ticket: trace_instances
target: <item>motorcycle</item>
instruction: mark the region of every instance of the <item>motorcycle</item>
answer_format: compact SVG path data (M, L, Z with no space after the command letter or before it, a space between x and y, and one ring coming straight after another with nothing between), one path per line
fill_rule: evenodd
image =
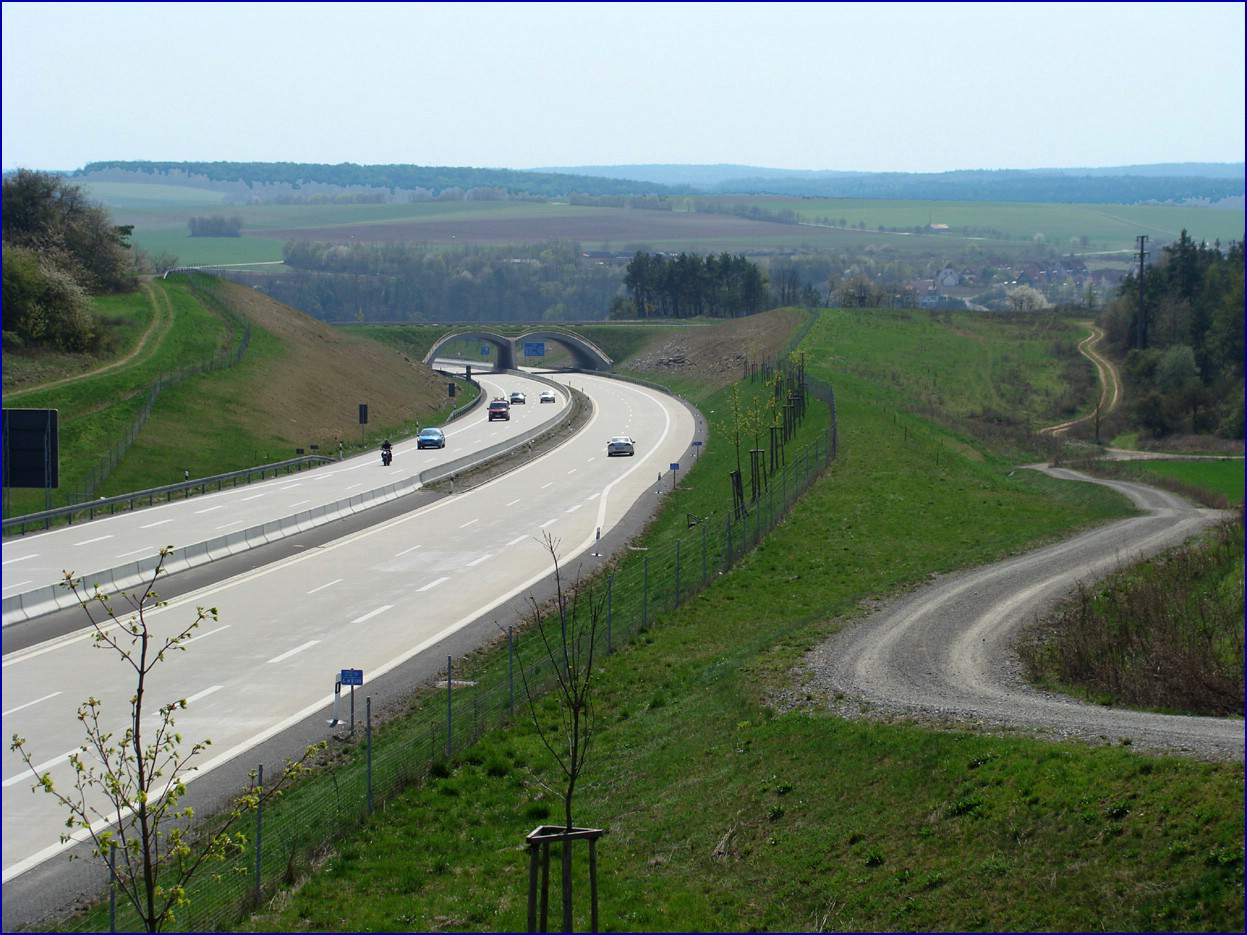
M381 457L383 466L390 466L392 462L392 449L388 447L381 449Z

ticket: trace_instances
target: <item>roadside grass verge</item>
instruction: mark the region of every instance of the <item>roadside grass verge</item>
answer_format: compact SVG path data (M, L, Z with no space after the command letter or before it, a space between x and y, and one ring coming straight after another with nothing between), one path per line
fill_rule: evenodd
M947 447L934 427L921 445L896 426L896 412L837 383L841 430L841 457L773 534L700 597L668 612L597 667L595 748L576 806L577 823L609 830L597 849L603 931L1048 930L1234 929L1242 915L1242 765L1140 757L1120 749L1050 744L1023 738L846 721L807 708L779 714L769 698L792 683L791 669L865 599L919 583L935 567L955 568L1012 552L1086 522L1125 514L1123 502L1104 489L1065 484ZM429 779L413 784L335 846L295 888L276 895L241 931L375 930L504 931L524 929L528 864L523 835L561 814L557 774L528 719L520 714L511 728L488 732L468 752L435 763ZM687 481L712 487L735 454L717 443ZM588 888L583 853L575 862L576 926L588 928ZM688 491L681 486L666 508L683 519ZM913 509L937 489L948 506ZM536 717L553 719L549 699L538 704ZM707 409L724 409L723 395L705 401Z
M1146 562L1121 571L1096 586L1084 586L1048 620L1031 630L1018 647L1029 678L1044 687L1066 692L1097 703L1197 715L1242 716L1244 692L1244 568L1243 523L1240 517L1220 524L1201 537Z

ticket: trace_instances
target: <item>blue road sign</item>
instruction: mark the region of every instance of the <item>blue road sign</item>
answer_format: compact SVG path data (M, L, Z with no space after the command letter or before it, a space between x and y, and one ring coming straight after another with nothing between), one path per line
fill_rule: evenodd
M540 357L544 356L544 342L524 342L524 355L530 357Z
M359 669L342 669L340 675L340 681L343 686L361 686L364 684L363 677L363 671Z
M480 353L482 357L488 357L490 352L489 345L482 345L480 348Z
M680 467L679 462L674 462L670 464L670 470L674 471L678 471Z

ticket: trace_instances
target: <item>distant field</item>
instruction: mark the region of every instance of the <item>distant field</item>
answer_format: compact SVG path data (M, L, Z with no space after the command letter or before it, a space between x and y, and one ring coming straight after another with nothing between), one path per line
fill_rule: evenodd
M89 183L86 192L108 205L118 223L135 225L134 243L150 252L171 252L186 264L244 262L280 259L281 244L292 239L373 242L419 242L436 245L532 243L566 238L586 248L628 253L639 249L701 252L761 253L877 249L901 256L960 255L968 250L1019 257L1039 243L1064 253L1130 255L1140 234L1149 235L1153 247L1176 238L1184 228L1196 240L1226 242L1244 237L1243 211L1163 205L1090 205L943 201L893 201L702 196L680 199L672 212L574 206L561 202L433 202L372 205L225 205L220 194L200 189L128 183ZM209 213L241 216L244 238L189 238L187 219ZM732 215L734 205L771 214L794 211L803 223L786 224ZM695 213L695 201L725 207L730 213ZM950 230L936 234L912 232L929 224L946 224Z

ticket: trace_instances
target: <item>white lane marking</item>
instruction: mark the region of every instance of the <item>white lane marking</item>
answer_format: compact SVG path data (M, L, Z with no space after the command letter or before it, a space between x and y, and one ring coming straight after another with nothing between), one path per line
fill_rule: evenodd
M189 643L204 639L210 636L228 629L231 625L227 624L212 630L196 634L186 641Z
M344 579L339 578L321 585L307 592L307 595L311 595L337 584Z
M295 488L301 486L301 482L296 482L296 483L288 485L278 488L278 489L282 491Z
M393 607L393 605L385 605L351 621L351 624L362 623L385 612Z
M175 521L171 518L152 523L139 527L143 529L148 529L167 524Z
M504 506L509 507L517 504L521 502L523 498L518 498L511 501Z
M123 553L119 553L116 557L122 558L137 554L154 551L150 546Z
M565 510L565 514L568 514L574 512L579 509L584 505L582 504L577 504Z
M214 528L218 530L228 529L228 528L239 525L242 525L244 521L240 520L237 520Z
M246 498L242 498L240 502L247 502L252 500L261 498L264 494L257 494Z
M38 557L38 554L29 554L15 559L5 560L0 564L7 565L5 566L18 562Z
M311 502L310 499L306 499L298 501L288 505L292 507L301 505L306 503Z
M200 510L194 512L198 515L219 510L224 508L224 504L211 507Z
M294 655L319 643L319 640L312 640L269 660L268 664L278 663Z
M588 501L592 501L602 495L600 491L592 494L587 498Z
M516 538L507 543L507 546L512 546L518 544L527 540L530 536L524 535Z
M361 483L356 483L358 484L354 484L347 487L346 490L350 490L355 489L364 485Z
M417 594L431 589L448 580L448 577L441 577L421 588L417 589Z
M546 489L552 486L553 486L553 482L549 482L549 483L544 484L541 489Z
M399 553L397 553L395 557L400 557L405 555L422 547L422 544L418 544Z
M57 691L3 712L0 716L7 717L23 709L45 701L62 694L62 692Z
M31 578L27 580L23 581L4 585L3 590L7 591L19 587L26 585L31 583Z
M569 475L574 474L579 470L575 468L572 468L567 471L568 476Z
M72 754L80 752L81 748L77 747L72 750L65 753L59 756L36 765L33 768L35 772L41 774L46 770L67 760ZM23 780L37 781L34 776L30 775L29 770L11 777L3 781L3 787L6 788L14 784Z
M223 685L214 685L194 695L189 697L185 700L188 705L209 695L223 688Z
M479 518L474 518L465 523L460 525L459 528L463 529L476 523L479 521Z
M469 563L468 563L466 567L473 567L484 562L493 557L492 553L483 556Z
M112 538L114 537L110 534L78 542L73 543L73 546L83 546L89 544L91 544Z
M551 525L557 521L557 519L551 519L544 523L537 528L543 529L550 525Z

